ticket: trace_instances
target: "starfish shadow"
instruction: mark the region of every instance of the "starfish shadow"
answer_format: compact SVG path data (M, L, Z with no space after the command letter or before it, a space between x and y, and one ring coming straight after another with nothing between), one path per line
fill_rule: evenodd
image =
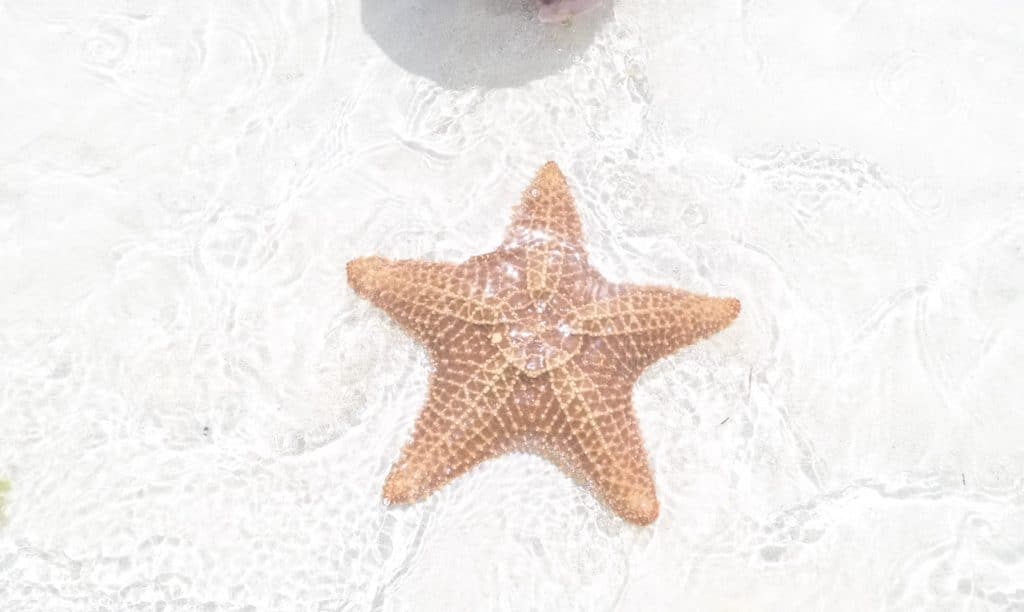
M430 79L440 85L452 89L513 87L561 71L571 64L574 56L581 56L592 42L603 24L613 17L612 0L606 0L597 8L576 18L568 25L538 23L531 0L362 0L361 17L365 30L394 62L409 72Z

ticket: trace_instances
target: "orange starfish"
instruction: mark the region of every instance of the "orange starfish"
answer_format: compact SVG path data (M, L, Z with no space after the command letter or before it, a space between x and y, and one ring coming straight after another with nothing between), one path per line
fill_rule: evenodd
M382 309L427 347L433 367L427 399L411 436L385 482L383 496L391 502L412 502L423 498L484 460L515 450L539 453L588 486L601 501L626 520L645 525L657 518L659 508L649 465L631 402L632 389L641 372L653 362L728 326L741 309L737 299L704 296L671 288L608 283L588 262L579 219L564 176L553 161L543 166L523 196L502 244L495 251L470 258L461 264L368 257L351 260L346 267L350 286L358 293Z

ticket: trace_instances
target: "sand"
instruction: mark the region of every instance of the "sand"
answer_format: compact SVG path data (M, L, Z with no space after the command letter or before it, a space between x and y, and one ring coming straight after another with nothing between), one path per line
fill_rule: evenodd
M516 0L215 3L8 0L0 8L0 478L10 481L0 533L0 596L5 611L831 610L1024 610L1024 322L1024 66L1019 31L1024 5L1010 2L754 2L619 0L566 26L543 26ZM640 379L633 397L655 474L662 515L646 529L623 523L551 465L531 456L506 456L468 474L422 504L387 508L380 489L424 397L428 363L422 350L345 285L344 262L360 255L458 260L495 247L521 188L547 158L559 161L577 197L592 261L611 280L662 283L742 299L744 313L727 331L657 364Z

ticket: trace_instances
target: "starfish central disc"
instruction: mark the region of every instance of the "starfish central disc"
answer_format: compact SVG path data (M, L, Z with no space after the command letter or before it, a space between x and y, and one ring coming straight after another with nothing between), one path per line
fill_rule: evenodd
M529 377L535 377L561 366L578 353L581 343L580 338L573 334L568 319L569 306L566 300L560 296L553 294L540 300L523 305L517 312L519 316L516 321L501 326L491 335L491 340L498 348L506 360Z

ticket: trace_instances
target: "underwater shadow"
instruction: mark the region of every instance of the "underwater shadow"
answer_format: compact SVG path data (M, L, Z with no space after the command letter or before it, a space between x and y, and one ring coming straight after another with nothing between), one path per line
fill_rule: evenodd
M521 85L565 69L590 46L602 25L613 17L612 0L607 0L594 10L573 19L569 25L539 23L531 0L362 0L361 19L365 30L394 62L408 72L428 78L442 86L453 89L465 89L473 87L497 88Z

